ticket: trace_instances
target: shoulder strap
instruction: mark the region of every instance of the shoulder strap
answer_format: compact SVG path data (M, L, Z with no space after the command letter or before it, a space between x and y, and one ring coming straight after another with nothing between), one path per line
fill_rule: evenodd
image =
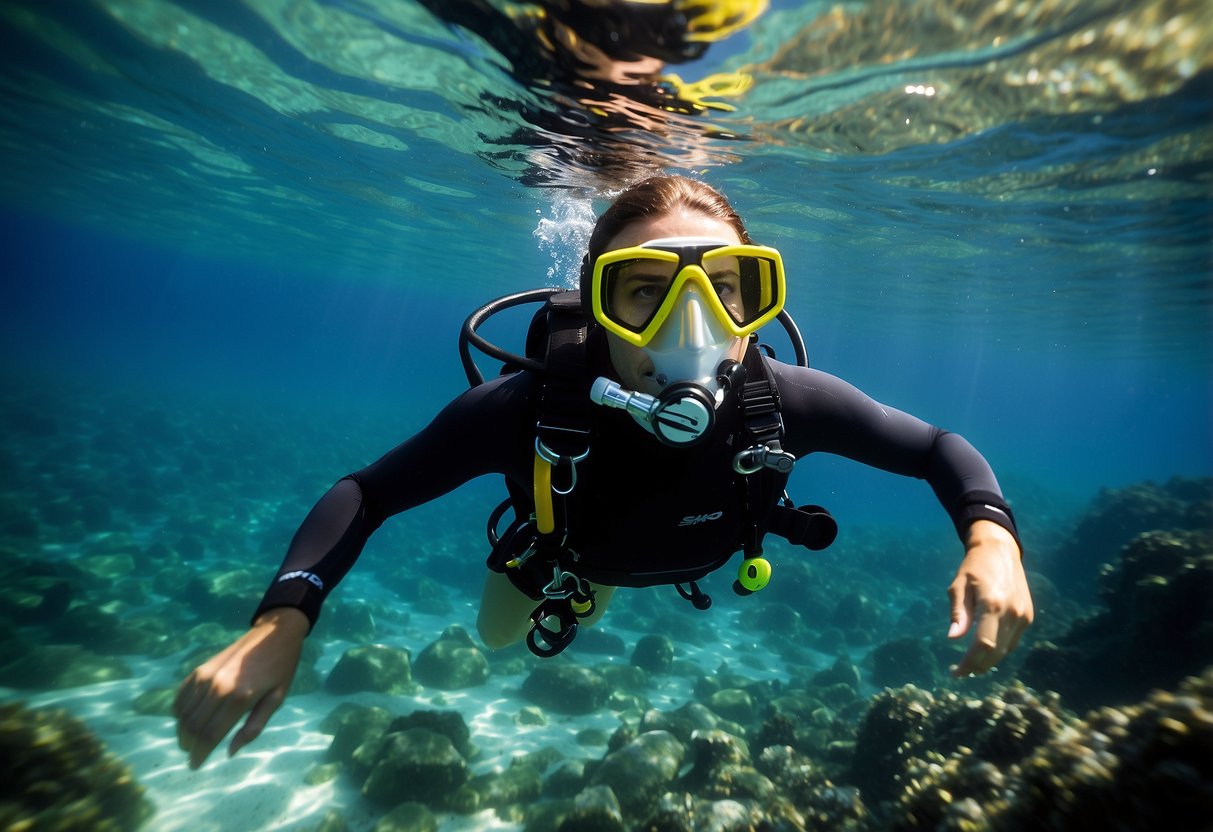
M582 311L579 291L571 291L554 294L546 305L547 326L547 340L544 357L546 371L543 375L538 403L537 438L555 457L582 458L588 452L591 420L589 391L592 380L589 370L587 345L589 328Z
M744 356L743 364L746 369L746 381L739 392L741 412L746 445L758 445L782 440L784 429L780 408L779 392L766 364L766 359L757 344L752 344Z

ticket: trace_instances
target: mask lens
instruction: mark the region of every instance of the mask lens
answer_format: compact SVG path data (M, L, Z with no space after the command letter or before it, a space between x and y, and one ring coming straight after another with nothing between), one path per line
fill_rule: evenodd
M641 332L657 312L675 275L677 263L655 259L635 258L611 264L603 268L601 289L603 309L610 319L635 332Z
M780 301L774 260L754 255L714 255L709 251L703 258L703 267L724 307L738 325L743 326L757 320L774 307Z

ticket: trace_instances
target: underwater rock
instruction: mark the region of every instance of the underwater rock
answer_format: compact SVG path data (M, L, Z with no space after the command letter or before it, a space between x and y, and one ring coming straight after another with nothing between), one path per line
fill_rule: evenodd
M610 686L602 676L594 671L577 665L545 663L536 666L524 681L521 689L524 696L533 703L550 711L568 715L581 715L594 712L605 704L611 692Z
M541 709L533 706L526 706L521 708L515 719L516 724L520 726L544 726L548 724L547 718Z
M1063 713L1057 694L1046 694L1042 699L1020 683L996 687L993 693L981 699L969 699L949 690L935 695L911 686L887 690L873 698L857 737L850 780L860 787L868 803L897 799L905 783L922 783L926 772L936 772L949 757L970 758L954 764L976 778L986 772L976 764L985 763L1004 769L1025 758L1074 719Z
M648 672L641 668L633 665L615 664L607 664L594 669L601 676L611 688L613 694L642 694L652 687L652 679Z
M1099 596L1105 609L1075 623L1068 632L1053 641L1033 645L1024 661L1020 676L1034 687L1059 691L1070 706L1080 709L1138 700L1154 687L1171 687L1213 663L1213 533L1192 531L1154 532L1142 534L1126 545L1116 563L1102 572L1099 581Z
M844 595L835 605L829 623L843 631L850 640L855 630L868 633L881 630L887 622L887 614L880 603L859 592L852 591Z
M173 715L173 706L177 692L177 688L158 688L146 691L135 699L132 705L133 711L139 715L146 716L168 717Z
M767 600L766 602L748 605L742 610L741 619L743 628L747 631L758 631L798 639L803 635L803 615L789 604Z
M447 737L423 728L411 728L404 731L389 734L379 748L362 790L364 797L381 804L396 804L403 800L440 805L445 795L451 794L468 780L469 775L466 762Z
M117 655L165 655L164 647L183 648L187 646L164 621L148 618L133 619L108 612L90 603L78 603L59 617L51 631L60 641L74 642L103 653Z
M25 565L32 562L22 558L15 561L11 558L6 560L14 569L14 580L6 592L6 607L5 614L18 624L46 624L55 622L67 611L77 592L76 586L65 577L55 574L31 574L25 571Z
M469 634L461 627L455 625L446 629L439 639L424 648L413 663L413 677L424 686L447 690L459 690L482 685L489 677L490 671L488 662L483 652L477 647Z
M722 718L739 723L746 723L755 715L755 700L747 691L734 688L727 688L713 693L706 704L715 713Z
M316 764L310 767L303 777L303 782L308 785L314 786L323 784L334 780L341 774L341 765L338 763L326 763L322 764Z
M559 832L626 832L621 806L616 796L610 787L602 785L588 787L575 796L572 809L559 826Z
M76 687L130 678L134 675L126 663L114 658L99 656L83 648L70 645L43 645L0 667L0 685L27 690L53 689Z
M1015 798L996 828L1007 831L1027 827L1058 832L1078 828L1128 829L1206 829L1213 816L1213 667L1201 676L1185 680L1176 692L1156 691L1140 704L1121 709L1103 708L1088 715L1081 729L1059 734L1018 766L1018 781L1013 787Z
M78 719L61 710L34 710L17 703L0 704L0 825L5 830L65 830L86 829L96 832L131 832L140 828L155 812L127 766L107 751L104 745Z
M439 828L438 821L424 804L413 802L404 802L397 806L381 818L373 828L373 832L437 832Z
M1175 477L1161 486L1149 481L1116 489L1101 489L1067 540L1048 559L1046 573L1070 594L1087 599L1102 564L1111 561L1118 552L1137 536L1150 531L1183 530L1207 531L1213 528L1213 478L1193 478Z
M471 732L462 714L456 711L419 710L406 715L398 717L390 723L387 732L392 733L414 728L423 728L445 736L465 759L473 759L477 752L471 741Z
M633 651L631 658L632 665L643 669L651 673L660 674L668 673L672 666L675 654L675 649L672 640L667 636L650 634L639 639Z
M872 669L872 682L879 687L897 687L907 684L914 684L924 687L933 687L939 680L938 661L922 639L915 637L904 637L885 642L871 652Z
M329 810L317 825L311 828L308 832L347 832L348 827L343 816L338 812L334 810Z
M764 802L774 795L775 787L770 780L750 765L750 752L744 741L723 730L696 731L692 736L688 755L692 761L692 767L678 783L681 788L700 798L715 799L749 799Z
M664 711L653 709L646 711L639 726L639 732L660 731L669 732L684 743L689 742L693 733L698 730L709 730L717 728L721 723L721 718L704 705L696 702L688 702L673 711Z
M754 747L760 751L769 746L776 746L797 747L798 741L796 733L797 721L785 714L777 713L772 713L764 721L754 739Z
M364 602L343 600L339 603L326 605L325 613L316 625L320 634L328 638L335 638L357 643L367 643L375 641L376 631L375 619L370 605Z
M321 725L321 731L334 735L327 753L328 758L339 761L349 761L358 747L385 733L393 718L390 712L383 708L343 703L327 715Z
M808 682L810 687L826 688L841 683L850 687L857 695L862 686L862 676L859 669L847 657L838 657L830 668L816 672L810 678Z
M34 513L22 507L14 505L6 501L0 508L0 536L11 539L32 542L38 541L40 534L40 525Z
M1176 693L1156 691L1143 703L1122 708L1105 707L1090 713L1084 721L1070 720L1063 725L1037 724L1030 734L1046 727L1049 733L1026 757L1018 753L1024 744L1004 730L1001 743L986 742L977 747L959 746L943 751L930 750L908 762L896 800L881 809L891 830L964 829L1010 832L1028 828L1061 832L1074 829L1205 829L1213 813L1213 668L1209 668L1203 677L1187 679ZM1004 753L1012 743L1016 753Z
M587 776L587 761L583 759L566 759L559 763L545 778L542 785L542 792L544 796L556 798L572 798L585 787Z
M370 645L352 648L346 651L331 672L326 681L326 687L331 693L342 694L366 691L392 694L410 692L414 687L411 674L410 653L406 649L382 645Z
M787 747L771 746L763 750L756 761L756 767L775 782L784 800L789 801L801 817L788 819L793 822L789 828L828 832L849 832L869 829L869 814L858 789L835 785L811 759ZM781 814L788 815L787 809L781 809Z
M624 812L631 817L643 816L651 808L677 775L685 753L685 746L675 737L666 731L650 731L640 735L623 747L607 755L590 779L590 786L608 785L619 800Z
M575 739L578 744L582 746L608 746L610 741L610 733L602 729L594 728L587 728L577 732Z
M519 758L503 771L486 773L472 778L464 787L474 793L476 797L475 806L477 810L529 803L539 798L542 790L542 782L541 773L535 762L524 758Z
M233 627L246 628L265 590L264 575L245 569L236 569L224 572L212 573L208 572L187 581L184 590L179 585L173 585L168 589L172 596L183 596L200 618Z

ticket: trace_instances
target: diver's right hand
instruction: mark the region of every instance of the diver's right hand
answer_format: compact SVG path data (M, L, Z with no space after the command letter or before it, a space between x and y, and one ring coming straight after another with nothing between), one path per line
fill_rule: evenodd
M248 712L248 718L231 740L229 757L260 735L271 716L284 701L298 665L310 622L302 612L293 608L274 608L260 616L249 631L224 650L194 670L179 687L174 703L174 714L178 720L178 745L189 754L190 768L197 769L240 719Z

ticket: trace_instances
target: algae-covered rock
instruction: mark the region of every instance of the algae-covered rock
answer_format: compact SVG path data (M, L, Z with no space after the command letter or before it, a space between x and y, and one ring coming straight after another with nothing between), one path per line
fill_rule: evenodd
M19 658L0 667L0 686L37 690L75 687L130 678L134 674L125 663L115 658L99 656L86 649L71 645L46 645L30 651Z
M660 674L669 672L672 666L675 654L674 644L670 638L664 635L647 635L638 640L631 658L631 664L652 673Z
M612 789L604 785L588 787L575 796L571 810L559 826L559 832L626 832L621 806Z
M885 642L872 651L871 658L873 667L872 682L879 687L897 687L907 684L914 684L924 687L933 687L939 679L939 663L923 639L912 637L902 637Z
M619 800L625 813L631 816L641 816L651 808L677 775L685 754L685 746L673 735L664 731L651 731L640 735L623 747L607 755L590 780L590 786L608 785Z
M476 645L466 630L458 626L452 626L445 631L439 639L426 647L415 659L412 667L414 678L423 685L444 690L459 690L474 687L486 682L490 674L489 664L484 654Z
M689 742L691 736L695 731L713 729L720 725L722 719L705 705L694 702L689 702L672 711L649 710L644 713L639 728L641 732L656 731L667 731L683 742Z
M542 787L541 773L536 763L521 757L503 771L488 773L474 777L465 786L475 793L476 797L475 805L477 809L504 807L513 804L527 804L539 798Z
M440 806L445 796L451 794L468 780L469 775L466 762L447 737L423 728L413 728L401 732L389 734L380 747L362 790L363 795L376 803L392 805L404 801L414 801Z
M409 650L383 645L369 645L352 648L343 655L331 672L326 681L326 687L330 692L341 694L365 691L384 693L406 693L413 689Z
M387 730L388 734L415 728L424 728L446 737L460 754L467 759L473 758L476 752L471 740L471 732L461 713L454 711L420 710L398 717L391 722Z
M1213 535L1206 531L1156 531L1140 535L1124 547L1118 560L1101 573L1098 592L1104 608L1077 623L1053 641L1034 644L1024 660L1021 677L1035 688L1057 690L1072 708L1086 709L1105 704L1125 704L1142 698L1154 687L1172 688L1187 675L1194 675L1213 662Z
M907 761L900 781L903 787L882 811L890 830L963 829L1009 832L1030 828L1058 832L1075 829L1206 829L1213 810L1213 667L1201 677L1186 680L1177 692L1155 691L1143 702L1121 708L1105 707L1063 725L1035 719L1022 710L996 728L972 746L945 743ZM988 697L980 702L964 704L975 711L966 732L994 717L991 708L997 700Z
M547 718L541 709L533 706L527 706L520 709L519 713L515 716L515 722L520 726L544 726L548 724Z
M167 717L173 715L173 705L176 695L176 688L159 688L146 691L137 697L133 703L132 707L135 713L145 716L154 716Z
M535 667L522 685L522 694L530 701L549 711L571 715L580 715L594 712L605 704L611 692L610 686L601 675L585 667L574 665L547 663Z
M362 602L346 600L326 606L326 611L317 624L317 633L330 638L335 638L358 643L366 643L374 640L376 633L375 617L369 604Z
M750 753L745 741L722 730L696 731L692 736L688 755L692 762L691 769L680 779L679 786L698 797L714 799L723 798L739 798L764 800L774 793L774 785L768 778L750 766Z
M1176 692L1156 691L1139 704L1123 708L1106 707L1089 714L1075 733L1060 733L1018 766L1013 801L998 825L999 830L1025 829L1062 830L1081 828L1124 829L1207 829L1213 816L1213 667L1200 676L1185 680Z
M154 814L152 806L124 763L114 757L83 723L62 710L32 710L19 703L0 704L0 816L0 830L89 830L93 832L134 832Z
M557 764L543 781L542 788L543 794L548 797L559 798L572 798L585 787L587 775L588 761L583 759L566 759Z
M326 717L321 726L321 730L334 736L328 751L328 757L333 760L348 761L358 747L384 734L393 717L389 711L379 707L348 704L343 703Z
M1161 485L1149 481L1114 489L1101 489L1069 537L1051 558L1045 571L1068 592L1088 596L1102 564L1112 561L1118 551L1139 535L1155 530L1208 530L1213 527L1213 478L1190 478L1176 477Z
M18 571L6 594L6 614L19 624L35 624L54 623L68 608L80 589L66 577L56 574L28 574L23 571L29 565L33 565L34 561L20 558L9 567Z
M437 820L426 806L417 802L404 802L393 809L381 818L374 827L374 832L437 832L439 826Z
M182 595L202 619L217 621L232 627L246 627L257 607L265 588L264 574L246 569L235 569L222 572L205 572L187 581L184 593L179 585L171 585L166 588L173 596Z

